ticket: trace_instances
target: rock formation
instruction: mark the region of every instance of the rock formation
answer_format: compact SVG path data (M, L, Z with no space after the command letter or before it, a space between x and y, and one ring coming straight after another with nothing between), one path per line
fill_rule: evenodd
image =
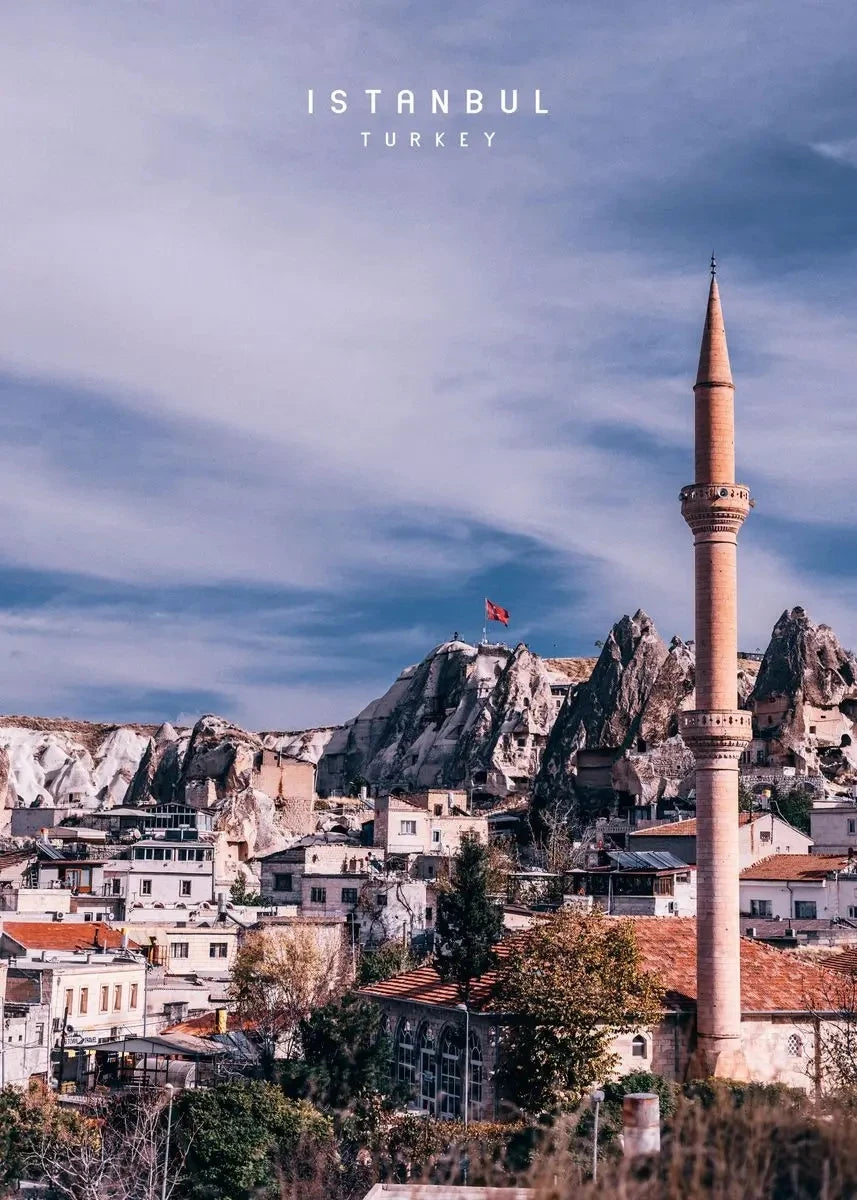
M475 784L498 796L529 785L560 701L572 681L562 668L562 660L543 660L521 645L513 651L498 645L473 646L460 641L440 644L422 662L403 671L386 694L366 707L356 718L334 731L319 762L318 789L321 794L341 794L361 780L382 787L401 786L411 790L436 786L455 788Z

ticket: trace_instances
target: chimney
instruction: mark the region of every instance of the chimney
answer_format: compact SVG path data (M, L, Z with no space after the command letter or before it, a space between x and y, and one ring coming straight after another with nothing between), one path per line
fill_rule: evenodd
M227 1031L227 1010L221 1007L215 1010L215 1032L219 1034L225 1034Z
M127 929L123 928L121 932L120 939L120 949L123 951L127 951L129 941Z
M660 1123L659 1096L654 1093L633 1093L623 1096L622 1120L623 1124L623 1147L625 1157L637 1157L660 1153Z

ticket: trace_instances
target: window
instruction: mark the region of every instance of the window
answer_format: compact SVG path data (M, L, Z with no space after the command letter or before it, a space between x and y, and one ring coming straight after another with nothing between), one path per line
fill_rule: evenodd
M773 717L772 715L768 715L767 719L767 723L769 726L773 724Z
M444 1034L440 1044L440 1094L439 1117L447 1119L456 1119L460 1116L462 1092L461 1065L461 1047L457 1033L448 1029Z
M755 899L750 901L750 910L751 916L770 918L772 917L772 901Z
M415 1081L415 1066L413 1036L408 1023L400 1026L397 1045L396 1064L396 1073L398 1082L412 1089Z
M113 1011L119 1011L122 1007L122 1000L123 988L121 984L114 985L113 996Z
M35 1035L36 1045L40 1046L44 1045L45 1027L43 1021L35 1024Z
M111 884L112 892L113 896L121 894L121 880L118 878L113 878Z
M442 804L435 804L433 807L434 815L438 816L442 816L443 812L443 808Z
M79 1014L86 1014L88 1010L88 988L82 986L79 996L79 1005L78 1010Z
M526 747L526 737L517 737L516 742L517 748L522 749Z
M787 1044L787 1049L790 1056L799 1057L803 1056L803 1043L801 1037L797 1034L793 1033L788 1037Z
M341 893L341 903L356 904L358 897L358 888L342 888Z
M654 880L654 895L671 896L674 894L674 881L672 876L656 876Z
M100 987L99 1010L102 1013L106 1013L109 1008L109 988L106 984Z
M757 749L756 754L756 764L764 764L765 758L765 753L764 749Z
M189 956L189 942L176 942L170 944L170 957L174 959L187 959Z
M92 922L93 916L92 912L84 912L84 922Z
M376 898L376 903L378 907L387 907L388 898L385 893L379 893Z
M432 830L432 842L435 844L439 844L441 840L441 830Z
M224 942L211 942L209 945L209 954L210 958L226 958L228 954L228 944Z
M180 896L185 897L191 897L192 881L189 879L182 879L180 882Z
M848 906L848 919L857 919L857 906L851 905L853 906Z
M146 896L152 894L152 879L145 879L141 881L140 894Z
M400 820L400 835L404 835L415 836L417 831L416 826L416 820Z
M646 1038L639 1034L634 1036L631 1044L633 1057L648 1058L648 1048Z
M293 889L293 878L291 873L278 873L274 875L274 890L277 891L291 892Z
M853 819L848 819L848 833L853 834L857 833L857 820Z
M809 733L814 735L817 731L817 727L814 725L810 725L809 728Z
M62 1026L62 1017L54 1017L52 1024L52 1029L55 1034L61 1032Z
M816 919L817 913L816 901L795 901L795 919Z
M67 1014L73 1014L73 989L67 989L65 992L64 1002L65 1006L65 1010Z
M675 876L675 882L678 884L690 884L690 875L689 871L684 873L680 873Z
M130 985L129 1006L130 1009L136 1009L138 1002L138 984L134 983Z
M766 830L762 830L760 833L760 842L766 843L771 841L771 831Z
M430 905L425 908L425 919L426 923L431 923L433 919L433 909Z
M326 887L312 887L310 891L310 899L312 903L322 904L326 903Z
M435 1110L437 1085L436 1072L436 1049L433 1032L430 1026L424 1025L419 1039L418 1056L419 1078L419 1103L421 1109L433 1114Z

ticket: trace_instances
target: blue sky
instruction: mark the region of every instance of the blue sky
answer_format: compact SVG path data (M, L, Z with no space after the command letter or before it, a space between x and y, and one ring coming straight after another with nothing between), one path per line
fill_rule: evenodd
M739 473L758 501L741 539L741 645L764 645L780 611L797 603L857 644L854 464L857 424L853 347L857 330L857 11L848 0L719 3L494 3L403 5L384 0L287 5L267 0L36 0L6 8L0 58L0 479L0 706L2 710L111 719L186 720L211 709L255 728L293 728L347 718L453 629L478 638L484 594L513 611L508 637L548 654L588 653L617 617L644 606L665 636L692 636L691 549L676 497L690 477L693 382L712 246L716 248L737 393ZM305 89L414 89L418 105L432 87L541 90L549 117L305 113ZM383 131L472 131L470 149L384 149ZM479 144L483 128L497 132L490 150Z

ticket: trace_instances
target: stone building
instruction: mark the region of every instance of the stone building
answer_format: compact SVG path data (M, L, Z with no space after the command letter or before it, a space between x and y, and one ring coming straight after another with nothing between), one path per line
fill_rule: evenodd
M503 1015L492 1010L491 994L495 973L490 971L471 985L469 1021L455 984L442 982L432 967L424 966L360 990L382 1008L393 1044L393 1067L396 1079L410 1090L412 1106L440 1117L457 1118L462 1114L465 1075L464 1032L468 1024L469 1115L473 1120L511 1116L496 1083ZM760 1082L780 1083L809 1092L821 1089L815 1052L819 1018L811 1001L827 996L827 972L810 963L746 939L741 939L741 1039L749 1074ZM659 1024L617 1036L612 1047L619 1057L616 1074L645 1069L679 1082L686 1078L697 1053L697 933L694 919L635 918L634 927L644 969L656 972L664 989L663 1015ZM498 947L501 956L508 950L509 940Z
M389 854L422 855L431 854L449 857L457 853L463 836L474 836L483 843L488 842L488 822L485 816L468 812L467 793L437 789L400 796L380 796L375 800L373 845Z

